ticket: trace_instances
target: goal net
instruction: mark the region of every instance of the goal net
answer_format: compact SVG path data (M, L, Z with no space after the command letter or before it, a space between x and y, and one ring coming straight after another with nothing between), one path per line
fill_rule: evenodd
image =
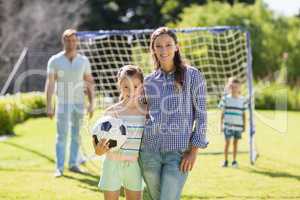
M207 106L210 110L208 117L209 121L208 130L209 137L211 142L219 152L223 149L223 139L214 139L219 131L218 122L219 115L216 109L219 101L226 91L225 87L227 82L230 77L237 77L243 84L242 94L249 99L249 121L248 125L249 129L249 145L245 145L244 152L249 153L251 163L254 163L255 159L254 143L253 102L252 79L252 61L249 34L247 31L239 27L218 27L198 28L180 29L174 30L178 38L182 56L187 60L190 65L199 69L205 77L207 86ZM153 69L153 65L149 49L150 41L150 36L153 30L148 29L144 30L134 30L90 31L78 32L79 42L79 51L88 57L92 66L92 72L96 86L96 93L101 106L104 98L112 98L117 99L119 93L117 87L117 72L123 65L133 64L142 68L145 75L149 74Z

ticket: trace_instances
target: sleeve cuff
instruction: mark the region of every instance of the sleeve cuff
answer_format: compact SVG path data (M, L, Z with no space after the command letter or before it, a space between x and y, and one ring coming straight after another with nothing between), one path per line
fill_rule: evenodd
M209 143L209 142L206 138L205 134L201 133L198 133L194 132L191 139L191 145L199 148L203 148L201 149L207 148L207 147Z

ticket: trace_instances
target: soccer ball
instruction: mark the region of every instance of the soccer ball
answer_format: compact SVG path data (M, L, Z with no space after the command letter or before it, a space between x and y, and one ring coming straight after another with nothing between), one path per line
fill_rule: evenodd
M126 126L122 120L120 119L109 116L106 116L99 119L92 130L93 135L95 135L99 141L102 139L108 139L109 143L110 151L115 151L119 150L126 141L127 139L127 130Z

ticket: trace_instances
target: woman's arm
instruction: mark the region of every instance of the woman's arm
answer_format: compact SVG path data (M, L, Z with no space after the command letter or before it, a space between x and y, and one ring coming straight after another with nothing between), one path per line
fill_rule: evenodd
M208 143L206 139L207 116L206 105L206 86L204 78L199 72L198 70L194 69L191 74L191 89L192 97L191 95L192 100L195 119L195 129L193 132L191 139L191 149L184 154L180 166L180 171L185 172L191 171L196 161L198 150L200 148L206 148Z
M191 75L191 79L192 101L193 105L195 120L195 129L192 136L191 141L191 145L200 148L206 148L208 144L207 140L206 139L207 119L206 100L206 85L205 80L201 73L196 69L192 71Z

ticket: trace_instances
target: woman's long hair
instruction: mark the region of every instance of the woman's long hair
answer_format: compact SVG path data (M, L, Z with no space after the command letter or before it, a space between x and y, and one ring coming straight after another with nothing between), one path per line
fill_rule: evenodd
M161 67L160 63L156 55L155 56L154 46L155 40L161 35L166 34L172 38L177 46L178 42L178 40L176 34L172 31L166 27L161 27L157 29L151 34L150 47L150 49L154 63L155 67L155 70L160 69ZM179 48L175 53L173 61L174 61L175 69L175 82L176 86L178 86L182 87L184 82L184 76L186 68L186 65L180 54Z

